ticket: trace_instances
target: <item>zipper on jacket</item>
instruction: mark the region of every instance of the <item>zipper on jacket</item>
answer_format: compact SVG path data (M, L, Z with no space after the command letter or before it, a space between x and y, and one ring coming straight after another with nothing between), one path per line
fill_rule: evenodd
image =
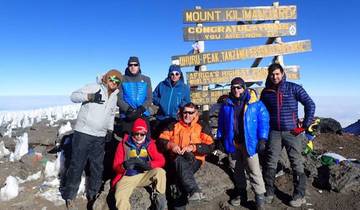
M282 96L279 91L278 89L276 93L277 95L277 107L278 111L277 109L278 113L277 112L278 116L278 129L280 132L281 128L281 123L280 123L281 121L280 116L281 118L281 114L280 112L282 104Z
M173 89L175 88L171 87L170 97L169 100L168 105L168 109L166 114L169 115L170 115L170 105L173 92Z

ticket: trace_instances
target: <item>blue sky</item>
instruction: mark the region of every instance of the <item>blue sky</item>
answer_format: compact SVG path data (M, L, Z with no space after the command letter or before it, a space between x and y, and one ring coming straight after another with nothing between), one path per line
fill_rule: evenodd
M207 8L241 7L252 6L270 6L273 1L265 0L205 0L201 1L139 0L88 1L72 0L0 0L0 96L39 95L70 95L72 91L88 83L95 82L95 76L112 68L120 69L123 73L129 56L134 55L139 56L143 73L151 77L154 88L165 76L173 55L186 54L191 48L192 43L183 41L182 28L187 25L182 22L183 10L192 9L197 5ZM302 84L311 96L350 96L359 101L360 77L358 66L360 44L358 23L360 3L355 0L342 1L308 0L290 1L280 1L280 5L297 5L297 35L293 37L284 37L283 41L291 41L308 39L312 41L312 52L288 55L284 59L286 65L300 65L301 79L295 82ZM205 51L224 50L265 44L266 38L251 39L210 41L205 42ZM250 66L253 60L244 60L218 65L208 65L209 70ZM264 59L260 66L268 66L270 59ZM193 68L183 68L184 71L189 71Z

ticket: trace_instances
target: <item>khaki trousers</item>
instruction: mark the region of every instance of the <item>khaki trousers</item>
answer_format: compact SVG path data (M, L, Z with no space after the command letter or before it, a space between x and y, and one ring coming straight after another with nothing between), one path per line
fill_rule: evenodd
M116 185L116 190L115 194L116 204L117 209L122 210L130 210L131 206L130 205L129 199L133 191L137 187L144 187L149 185L156 181L156 190L161 194L165 194L166 184L166 173L164 169L160 168L156 168L149 171L132 176L123 176L120 181Z
M235 186L240 192L246 190L246 185L247 187L245 172L246 171L249 177L251 187L256 194L261 194L265 193L265 186L260 167L258 155L257 153L251 157L248 156L245 146L240 144L240 148L237 148L235 153L229 155L229 159L230 167L234 172L234 176Z

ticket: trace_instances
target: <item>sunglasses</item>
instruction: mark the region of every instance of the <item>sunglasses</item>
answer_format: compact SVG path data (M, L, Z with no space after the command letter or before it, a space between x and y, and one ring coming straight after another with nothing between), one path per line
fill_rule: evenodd
M120 84L120 79L119 79L115 76L110 76L109 79L109 81L113 82L117 84Z
M146 135L146 133L140 133L136 132L138 133L133 133L133 136L138 136L142 137Z
M178 72L173 72L172 71L171 76L179 76L181 74Z
M138 66L140 64L135 63L137 64L128 64L129 67L134 66Z
M184 111L183 114L186 115L187 114L192 115L196 112L194 111L190 112L192 111Z
M244 88L241 86L231 86L231 89L239 89L237 90Z

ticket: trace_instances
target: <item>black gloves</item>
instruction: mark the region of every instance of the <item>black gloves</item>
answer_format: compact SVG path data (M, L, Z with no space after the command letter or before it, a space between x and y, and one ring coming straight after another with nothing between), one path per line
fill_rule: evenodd
M102 96L100 92L101 90L99 89L96 93L92 93L88 94L88 101L91 102L102 104L106 101L102 100Z
M131 169L134 170L140 170L144 171L151 170L149 163L139 158L131 158L123 162L123 167L127 170Z
M132 107L129 107L129 108L125 114L127 119L131 121L133 121L137 119L138 118L142 117L142 114L147 110L142 106L138 107L135 111Z
M105 142L111 142L113 137L113 131L111 130L107 130L107 133L105 137Z
M257 151L259 154L263 154L265 152L266 148L266 140L264 139L260 139L257 146Z

